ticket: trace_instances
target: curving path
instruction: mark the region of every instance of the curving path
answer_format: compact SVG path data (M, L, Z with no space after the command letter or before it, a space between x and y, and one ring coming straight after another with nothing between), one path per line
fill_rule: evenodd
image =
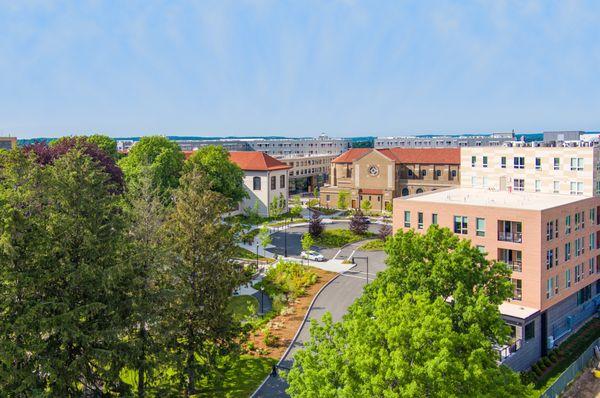
M289 369L293 362L294 353L311 337L309 331L311 319L320 319L326 311L330 312L334 321L339 321L346 312L348 307L360 296L367 281L367 274L366 259L356 259L357 265L349 271L342 273L321 291L309 312L306 320L302 325L300 331L290 349L282 359L279 366L284 369ZM385 269L384 260L386 255L382 252L361 252L356 249L365 242L357 242L342 249L338 254L336 249L333 255L337 254L338 258L349 258L353 252L355 257L369 257L369 280L372 280L377 272ZM282 378L269 376L252 396L257 398L288 397L285 391L287 384Z

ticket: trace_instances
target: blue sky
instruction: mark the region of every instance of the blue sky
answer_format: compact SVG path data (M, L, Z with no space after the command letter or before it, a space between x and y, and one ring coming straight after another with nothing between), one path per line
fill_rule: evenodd
M55 136L73 133L102 132L115 136L152 134L187 135L266 135L309 136L324 132L335 136L382 135L437 132L536 131L558 129L600 130L600 2L558 1L284 1L96 1L0 0L0 134L14 134L20 137Z

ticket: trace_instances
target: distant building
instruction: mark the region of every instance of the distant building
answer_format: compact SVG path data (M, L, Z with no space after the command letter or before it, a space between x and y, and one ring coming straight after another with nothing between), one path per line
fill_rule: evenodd
M527 369L596 313L600 298L600 148L581 141L577 147L564 144L553 146L549 144L490 148L461 148L461 187L394 199L393 231L412 229L423 233L433 223L451 229L459 237L468 239L492 260L504 261L512 268L513 296L499 307L502 316L511 329L511 343L498 349L499 358L503 364L520 371Z
M546 132L543 132L543 141L546 143L559 143L567 141L579 141L581 137L584 133L583 131L550 131Z
M506 142L515 140L515 135L512 131L508 133L493 133L489 135L465 136L440 135L436 136L408 136L386 137L376 137L374 145L375 149L388 148L444 148L493 146L500 146Z
M269 216L269 205L275 200L279 200L283 199L283 211L287 213L289 205L289 172L290 166L264 153L252 151L230 151L230 160L241 168L244 172L244 186L248 197L241 202L238 208L238 212L243 212L248 209L256 209L261 216ZM190 157L193 151L184 151L186 158Z
M460 148L440 148L418 149L397 148L387 149L354 148L341 155L332 161L331 172L331 185L322 188L320 192L320 204L325 207L338 207L338 200L340 192L348 192L348 206L355 209L359 209L364 201L370 201L372 211L381 212L391 205L393 198L400 196L406 196L458 185L459 181Z
M282 161L291 167L289 174L290 180L289 190L293 192L312 191L316 186L321 186L328 181L331 161L336 157L350 148L352 142L348 139L338 138L331 138L325 135L314 138L253 138L202 140L176 140L184 151L192 151L207 145L220 145L229 151L253 151L262 152Z
M0 149L11 150L11 149L15 149L17 146L17 138L15 137L0 137Z

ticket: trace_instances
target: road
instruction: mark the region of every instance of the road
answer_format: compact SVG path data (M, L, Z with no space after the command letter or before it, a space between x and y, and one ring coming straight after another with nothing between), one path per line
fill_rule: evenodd
M323 290L316 300L305 323L301 326L301 330L297 339L288 353L283 359L281 367L289 369L293 362L293 355L310 337L309 329L311 319L320 319L328 310L331 314L334 321L340 321L347 309L362 293L363 288L367 282L367 260L358 257L368 257L369 271L368 277L370 281L377 272L385 268L384 260L386 255L382 252L366 252L356 251L363 242L359 242L343 248L338 254L338 249L326 249L321 251L326 257L347 258L353 254L356 260L357 265L351 270L341 274ZM285 391L287 383L279 377L269 377L253 397L257 398L288 397ZM293 228L288 231L288 255L300 255L301 245L299 249L299 238L308 228L300 226L296 232ZM347 228L349 223L336 223L325 226L329 228ZM272 242L279 247L283 237L282 233L277 233ZM375 232L379 229L379 225L371 225L370 230Z

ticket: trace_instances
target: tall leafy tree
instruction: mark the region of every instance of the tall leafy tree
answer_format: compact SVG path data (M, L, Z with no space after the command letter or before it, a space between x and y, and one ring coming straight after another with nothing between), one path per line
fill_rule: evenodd
M135 273L131 281L133 296L133 307L128 330L128 365L137 372L137 396L141 398L146 396L149 390L148 386L153 384L159 376L161 354L164 350L161 337L151 326L158 324L164 315L165 305L170 299L170 294L165 285L165 280L168 270L168 250L163 240L164 226L169 211L160 199L158 192L152 185L150 173L142 173L140 178L130 184L126 197L125 206L128 225L128 258Z
M95 135L83 136L78 136L62 137L58 139L51 142L50 145L51 146L61 145L63 141L68 141L73 139L80 140L85 140L95 145L114 160L118 160L119 156L117 149L117 144L115 140L105 135L99 134L93 134Z
M313 327L311 341L304 351L296 353L294 367L289 374L290 394L294 397L341 397L362 396L411 397L416 396L439 397L454 396L509 397L527 396L528 392L515 372L497 364L498 354L493 347L507 342L508 332L498 310L498 305L510 295L509 271L506 264L487 261L480 251L465 240L460 240L448 230L432 226L425 235L401 231L387 240L388 266L351 307L341 323L333 324L330 317L324 318L324 323Z
M165 137L159 136L143 137L131 148L126 156L118 162L123 171L127 182L130 183L140 179L143 173L150 173L153 188L157 189L163 201L169 202L171 193L178 185L184 162L184 156L177 143L171 141Z
M131 273L125 262L121 261L124 223L120 206L120 189L110 171L114 165L107 167L87 153L91 148L77 145L65 151L47 151L42 147L27 152L13 151L0 159L0 237L0 314L0 390L13 396L79 396L84 392L94 394L127 393L119 380L119 372L122 367L121 354L123 350L121 335L131 310L129 283ZM39 154L48 156L42 160Z
M238 165L232 162L229 158L229 152L221 146L210 145L201 148L194 152L186 162L184 169L186 172L194 169L202 173L205 177L210 189L221 194L231 201L230 204L235 205L248 196L245 190L243 181L244 173Z
M367 309L358 304L352 306L349 313L340 324L333 324L330 315L325 316L322 326L315 323L311 327L311 338L305 349L296 353L294 365L288 376L289 386L288 393L293 397L491 397L524 397L529 395L517 374L506 367L497 365L492 345L479 328L473 328L461 333L454 328L450 306L440 297L432 301L426 293L404 293L396 284L390 284L373 297L372 307Z
M173 293L162 321L162 333L167 340L174 376L185 391L185 396L190 396L197 391L201 376L208 377L219 373L219 362L237 349L236 339L239 330L227 308L231 295L244 278L242 266L234 261L237 247L235 229L221 220L221 215L229 209L222 194L206 189L208 179L196 169L182 176L181 185L174 195L174 210L166 225L168 241L173 253L173 261L169 270L169 286Z

